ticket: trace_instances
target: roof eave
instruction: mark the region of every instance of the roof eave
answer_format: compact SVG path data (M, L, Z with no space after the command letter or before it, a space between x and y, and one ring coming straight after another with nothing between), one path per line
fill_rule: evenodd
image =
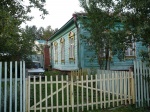
M59 34L66 28L71 24L74 23L74 18L73 17L64 25L55 33L47 40L50 40L52 39Z

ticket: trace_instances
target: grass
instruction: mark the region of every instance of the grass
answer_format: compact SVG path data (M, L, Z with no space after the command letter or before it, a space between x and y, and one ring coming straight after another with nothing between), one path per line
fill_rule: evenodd
M87 112L150 112L150 108L146 107L136 108L135 105L130 105L126 106L122 106L115 108L111 109L107 110L109 109L102 110L98 110L88 111L84 111Z

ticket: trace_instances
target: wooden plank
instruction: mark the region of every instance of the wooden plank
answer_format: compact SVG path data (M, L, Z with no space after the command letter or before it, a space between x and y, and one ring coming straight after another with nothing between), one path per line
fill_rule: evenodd
M116 89L117 89L116 91L117 95L116 93L117 101L117 106L119 106L119 100L118 102L119 96L119 73L120 72L116 71L115 76L117 78L116 81L116 86L117 84Z
M92 105L92 111L93 109L93 75L91 75L91 105L92 103L91 107Z
M140 69L139 67L140 71L140 75L141 83L141 91L140 89L141 95L141 105L143 108L143 102L144 104L143 99L143 77L142 73L143 75L142 70L142 62L140 60L139 65Z
M147 98L148 102L148 106L150 106L149 102L150 100L149 96L150 98L149 94L149 90L148 91L148 100ZM148 69L148 78L150 78L150 66ZM149 81L148 83L147 81L148 89L150 88L149 82L150 83Z
M130 82L130 76L129 72L126 72L128 81L128 103L131 104L131 100L130 95L131 97L130 90L130 85L131 87Z
M84 105L83 107L84 101L84 97L83 93L84 95L83 83L83 74L81 77L81 82L82 88L81 93L82 91L81 95L82 93L82 111L84 111Z
M149 107L149 83L150 82L146 81L146 92L147 96L146 100L147 98L147 103ZM150 68L146 67L146 63L145 65L146 73L146 77L147 79L150 78L149 76L150 72Z
M106 93L105 95L106 91L106 78L105 80L106 76L106 70L104 70L103 73L103 81L104 79L103 83L103 87L104 93L103 92L104 104L104 108L106 108Z
M137 65L135 60L134 62L134 78L135 82L134 80L135 89L135 93L136 101L135 102L139 101L138 100L138 84L137 80L138 82L137 77ZM137 108L137 104L136 102L136 106Z
M30 76L28 76L28 86L29 84L28 89L28 112L30 112Z
M107 76L108 82L108 109L110 106L110 79L111 71L109 71Z
M138 104L139 107L140 105L141 100L140 95L141 97L140 92L140 76L139 71L140 73L139 68L139 63L137 61L136 65L137 63L137 75L138 87L137 85L138 92L137 92L138 94L137 98Z
M102 98L102 80L103 82L102 77L102 73L98 74L100 75L100 82L99 80L100 84L100 91L101 89L100 94L100 105L101 103L100 107L102 108L103 107Z
M20 112L24 111L23 110L22 105L23 104L22 99L23 101L22 94L22 88L23 90L22 86L23 88L22 83L22 61L20 61Z
M95 76L96 80L95 84L96 88L96 109L98 109L98 93L97 88L98 90L98 86L97 83L98 85L97 81L98 83L97 77L97 73Z
M51 112L53 112L53 96L52 94L51 101ZM53 92L53 83L51 83L50 85L51 91L51 95ZM52 76L50 76L50 81L53 82Z
M39 78L39 89L40 97L40 101L42 100L42 89L41 85L42 87L41 82L41 75ZM40 102L40 107L40 112L42 112L42 102Z
M76 76L77 84L77 112L79 112L79 84L78 79L79 81L79 76Z
M122 76L123 78L123 72L121 71L119 75L120 75L120 93L121 105L123 104L122 95L123 97L123 81Z
M15 112L17 112L17 61L15 61Z
M125 99L125 105L127 105L127 81L126 77L127 79L126 74L124 70L124 91L125 97L124 95Z
M67 82L66 87L67 85L67 97L68 95L67 100L67 112L69 112L69 86L68 82L69 84L68 74L66 77Z
M73 81L73 75L71 73L71 79L70 92L70 97L72 109L72 112L74 112L74 94Z
M36 104L35 106L36 102L36 83L35 85L36 79L34 75L34 112L36 112Z
M57 105L56 111L58 112L59 110L58 106L59 106L58 100L59 102L58 98L59 100L58 95L58 75L56 75L56 92L57 90L56 95L56 107Z
M4 95L4 112L8 111L7 110L7 63L6 61L4 65L5 67L4 66L5 74L5 80L4 78L5 85L4 88L5 88L4 92L5 90Z
M25 104L26 102L25 107L25 111L28 111L28 96L29 98L28 91L28 85L29 87L28 82L28 78L24 79L27 81L25 81L26 83L25 88L26 86L26 94L25 92L26 97L25 95L26 98L25 101L26 99Z
M134 83L133 72L131 72L132 80L132 103L135 104L135 87Z
M114 93L114 76L115 76L113 71L112 74L112 92ZM112 94L113 95L112 98L113 104L113 108L115 105L114 97L116 97L114 95L116 94Z
M47 109L48 105L47 100L48 100L47 95L47 76L45 76L45 98L46 98L45 102L46 110L45 108L46 112L49 111Z
M12 112L12 62L10 62L10 93L9 106L9 111Z
M62 90L62 112L64 112L64 89L63 89ZM61 75L61 79L62 83L61 82L62 88L63 88L64 82L63 77L63 75Z
M146 63L142 62L143 74L143 80L144 86L143 84L144 88L144 92L143 90L144 94L144 101L147 100L146 95L146 72L145 74L146 70L145 72L146 67L145 69L145 64Z
M26 85L25 80L26 82L25 75L25 61L23 61L23 112L25 112L26 106Z
M89 98L88 93L88 75L86 75L86 88L87 86L86 91L86 100L87 106L87 110L89 110L89 104L88 106L89 100L88 96Z
M2 107L1 98L2 100L1 96L2 88L2 80L1 82L2 76L2 62L0 62L0 107Z

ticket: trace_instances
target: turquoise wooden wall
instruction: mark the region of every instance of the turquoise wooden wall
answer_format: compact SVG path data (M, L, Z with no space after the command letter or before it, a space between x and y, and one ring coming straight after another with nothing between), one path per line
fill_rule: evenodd
M86 44L85 42L81 37L80 35L84 35L89 36L90 35L89 32L88 32L84 29L82 29L82 24L79 22L78 21L79 26L78 24L79 28L79 33L80 31L79 38L80 41L79 45L80 45L79 49L81 64L81 68L99 68L99 65L94 51L89 50L89 46L90 47L87 42Z
M90 50L89 50L88 46L89 47L87 43L85 43L81 37L81 35L91 35L84 29L82 29L82 25L79 20L76 25L74 22L73 22L68 25L68 23L66 23L67 25L61 28L62 31L55 36L53 36L53 40L52 38L49 43L57 42L58 44L58 62L55 62L54 59L54 46L55 45L51 44L51 63L53 68L56 69L63 70L67 71L74 70L82 68L99 68L99 65L94 51ZM142 46L142 44L141 42L137 42L135 52L136 52L136 56L137 57L128 59L126 58L122 61L119 60L117 56L117 55L112 56L111 62L110 60L109 63L109 69L114 70L129 70L130 67L133 67L133 60L141 60L141 58L139 54L141 50L147 50L146 47ZM69 58L69 32L71 32L71 31L75 33L75 61L70 61ZM60 39L63 38L65 39L65 61L63 64L61 61L61 54ZM71 19L70 21L72 21Z
M126 58L122 61L119 60L117 55L112 56L112 59L108 62L109 66L108 68L112 70L129 70L130 67L133 67L133 61L135 60L139 61L137 60L141 60L140 54L141 50L146 50L148 49L144 46L142 46L142 42L136 42L135 47L136 47L135 50L135 54L136 54L135 58ZM81 67L83 68L87 68L91 67L96 68L94 67L99 68L98 62L96 57L94 53L94 51L89 51L88 48L87 44L83 43L82 39L80 39L81 44L82 43L80 48L81 56ZM80 34L84 35L88 35L86 36L90 35L86 30L82 29L80 29ZM89 60L93 59L93 61L91 61ZM81 27L81 24L80 25Z
M142 46L142 42L136 42L135 47L135 54L136 54L135 58L123 58L125 59L121 61L119 60L117 55L113 56L112 55L112 59L110 63L110 69L113 70L129 70L130 67L133 67L134 64L133 63L134 60L138 60L137 61L141 60L140 54L141 50L146 50L148 49L144 46Z
M78 64L77 49L77 29L74 24L73 24L64 31L54 38L51 42L54 43L52 42L57 42L58 44L58 62L55 62L54 59L54 46L53 44L51 55L52 53L51 57L52 55L51 59L51 63L53 67L53 68L61 70L66 70L66 71L70 70L74 70L78 69ZM75 61L70 61L69 58L69 34L72 30L73 33L75 33ZM60 39L63 38L65 39L65 61L63 64L61 61L61 52Z

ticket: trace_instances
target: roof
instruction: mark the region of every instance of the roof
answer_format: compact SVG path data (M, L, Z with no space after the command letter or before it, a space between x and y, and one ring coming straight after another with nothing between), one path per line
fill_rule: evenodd
M53 38L62 32L69 26L77 21L77 16L82 16L80 15L85 16L87 14L85 13L76 13L72 15L73 17L66 23L56 32L47 40L49 40L53 39Z
M73 17L65 24L56 32L47 40L49 40L53 39L53 38L62 32L70 25L74 23L74 17Z

